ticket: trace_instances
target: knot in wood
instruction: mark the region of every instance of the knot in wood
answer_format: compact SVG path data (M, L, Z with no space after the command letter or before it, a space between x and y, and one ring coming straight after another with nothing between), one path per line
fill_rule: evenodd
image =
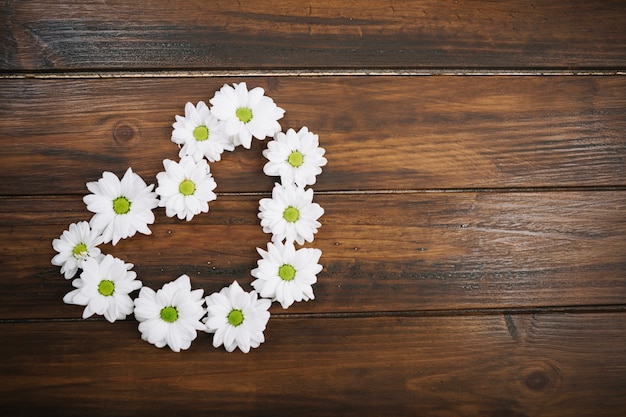
M540 391L545 389L550 383L550 379L547 373L540 370L538 370L531 373L525 378L524 383L526 387L534 391Z
M141 137L141 130L139 126L135 121L129 120L120 120L115 126L113 130L113 136L116 142L121 145L127 145L137 140Z

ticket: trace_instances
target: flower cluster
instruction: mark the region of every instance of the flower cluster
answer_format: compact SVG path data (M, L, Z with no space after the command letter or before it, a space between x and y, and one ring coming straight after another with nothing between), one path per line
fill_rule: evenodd
M314 184L322 166L326 165L325 150L319 147L317 135L310 132L305 126L297 132L290 128L286 133L279 132L262 153L269 160L264 167L264 172L271 176L275 175L280 176L280 183L276 183L273 189L271 198L264 198L259 201L260 208L259 215L264 232L273 234L270 242L267 247L267 251L257 249L262 258L257 262L258 266L250 272L256 278L251 284L262 297L267 297L279 302L283 308L287 308L295 301L314 299L312 286L316 281L316 275L323 268L318 263L322 252L318 249L304 248L296 250L294 244L302 245L306 242L312 242L320 225L319 219L325 212L320 205L313 202L313 189L304 187Z
M71 224L52 245L57 254L51 260L68 280L80 273L72 282L74 289L63 297L64 303L84 306L83 319L98 313L112 323L134 313L142 339L160 348L167 346L175 352L188 349L200 330L213 335L213 345L231 352L237 348L246 353L264 342L264 331L270 317L269 307L276 300L285 309L294 303L314 299L313 286L322 267L319 263L321 249L295 247L312 241L320 226L319 219L325 211L313 199L313 190L307 186L313 185L327 162L317 136L304 127L297 131L290 129L283 133L279 121L285 113L259 86L249 91L245 83L224 85L209 101L210 109L204 101L185 104L185 116L176 115L171 141L179 145L179 162L163 159L164 171L156 174L156 190L129 167L121 179L106 170L97 181L86 183L90 193L83 198L88 210L94 213L90 220ZM209 203L217 198L214 190L217 186L208 163L219 161L224 151L232 151L238 146L249 149L253 138L261 140L272 137L262 155L268 160L263 169L266 175L280 177L273 188L271 198L260 199L258 216L264 232L273 234L266 250L257 247L260 258L251 273L253 289L246 293L236 281L205 298L203 289L192 289L190 278L184 274L155 291L138 281L133 265L111 255L102 253L98 246L109 243L113 245L138 233L151 234L149 226L155 222L154 208L164 207L166 216L191 221L195 215L209 212ZM139 294L133 299L130 294L137 290Z

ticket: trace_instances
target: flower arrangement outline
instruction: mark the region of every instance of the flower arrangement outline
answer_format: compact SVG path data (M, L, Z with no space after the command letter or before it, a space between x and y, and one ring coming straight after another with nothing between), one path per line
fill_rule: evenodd
M167 347L176 352L188 349L200 332L213 334L213 346L231 352L237 348L245 354L265 341L264 332L270 317L269 307L276 301L286 310L294 303L314 299L313 286L323 268L319 261L323 251L316 248L297 247L312 242L321 224L318 220L325 212L314 200L313 185L327 162L317 136L304 126L297 131L291 128L284 133L279 122L285 112L259 87L248 90L246 82L223 85L208 102L186 103L184 116L175 115L171 140L179 146L179 162L163 159L164 170L156 175L157 187L148 184L129 167L121 178L106 170L100 179L86 184L89 193L82 198L92 216L90 220L73 223L51 244L57 253L50 261L75 288L63 297L64 303L84 306L83 319L99 314L112 323L134 314L142 339L159 348ZM240 147L250 149L253 139L263 140L271 137L262 153L268 161L263 168L264 175L279 177L272 190L271 198L260 198L258 216L263 232L272 235L266 249L256 248L260 258L250 273L254 279L251 291L245 291L236 280L219 291L204 297L204 289L192 289L190 277L184 274L155 291L138 280L132 264L101 251L99 246L108 243L115 244L138 233L151 235L150 225L155 222L154 208L164 207L166 216L189 221L196 215L209 212L209 203L217 199L216 186L209 164L220 160L222 153ZM137 290L139 294L133 298L130 294Z

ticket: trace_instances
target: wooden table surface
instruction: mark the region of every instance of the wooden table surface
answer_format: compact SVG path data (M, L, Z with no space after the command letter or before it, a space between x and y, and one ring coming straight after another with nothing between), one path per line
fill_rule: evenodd
M37 1L0 3L0 334L0 409L5 416L165 416L192 415L291 416L623 416L626 412L626 1L409 1L359 0L232 2L210 1ZM329 162L314 187L316 201L326 209L313 244L323 252L314 301L298 303L286 310L274 303L263 345L247 354L212 348L212 335L201 333L188 350L178 353L142 342L134 317L111 324L98 315L83 321L82 307L64 304L61 298L73 288L50 261L55 254L51 244L70 223L91 218L83 202L87 183L109 170L121 176L128 166L153 185L165 158L177 159L177 148L170 140L174 115L183 114L185 102L208 101L222 85L240 82L262 87L286 112L282 128L307 126L318 135ZM142 283L155 289L184 273L207 295L236 280L250 290L251 271L268 239L257 219L258 199L268 196L275 179L262 175L264 141L255 141L250 151L239 148L211 166L219 194L210 211L187 223L168 217L158 208L152 236L140 235L100 249L132 263Z

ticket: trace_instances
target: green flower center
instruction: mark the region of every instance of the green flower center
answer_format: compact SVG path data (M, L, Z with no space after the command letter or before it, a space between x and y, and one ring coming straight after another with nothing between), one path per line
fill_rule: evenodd
M121 196L113 200L113 209L115 213L119 215L126 214L130 211L131 202L125 197Z
M203 125L196 127L193 132L193 135L196 141L200 141L199 142L207 140L209 137L209 131L207 127Z
M98 291L101 295L106 296L110 296L113 294L115 287L115 283L110 280L103 280L99 283L98 287Z
M292 265L286 264L281 265L279 268L278 274L281 279L285 281L290 281L294 279L296 274L296 270L295 269Z
M300 214L298 209L292 206L290 206L284 210L283 214L283 218L288 222L292 223L296 222L299 218L299 214Z
M75 258L81 258L84 254L88 252L88 250L87 246L83 243L79 243L73 248L72 253Z
M228 321L232 326L236 327L242 324L244 319L244 317L242 311L233 309L228 315L227 317Z
M196 189L195 184L193 181L186 179L180 183L179 188L179 192L185 196L193 195Z
M297 168L303 164L304 157L302 153L298 151L293 151L289 156L287 160L290 165Z
M162 320L166 322L171 323L175 322L178 318L178 312L176 308L172 306L167 306L169 307L164 307L160 312L160 316Z
M246 107L241 107L236 110L236 115L239 120L244 123L248 123L252 118L253 117L251 109Z

